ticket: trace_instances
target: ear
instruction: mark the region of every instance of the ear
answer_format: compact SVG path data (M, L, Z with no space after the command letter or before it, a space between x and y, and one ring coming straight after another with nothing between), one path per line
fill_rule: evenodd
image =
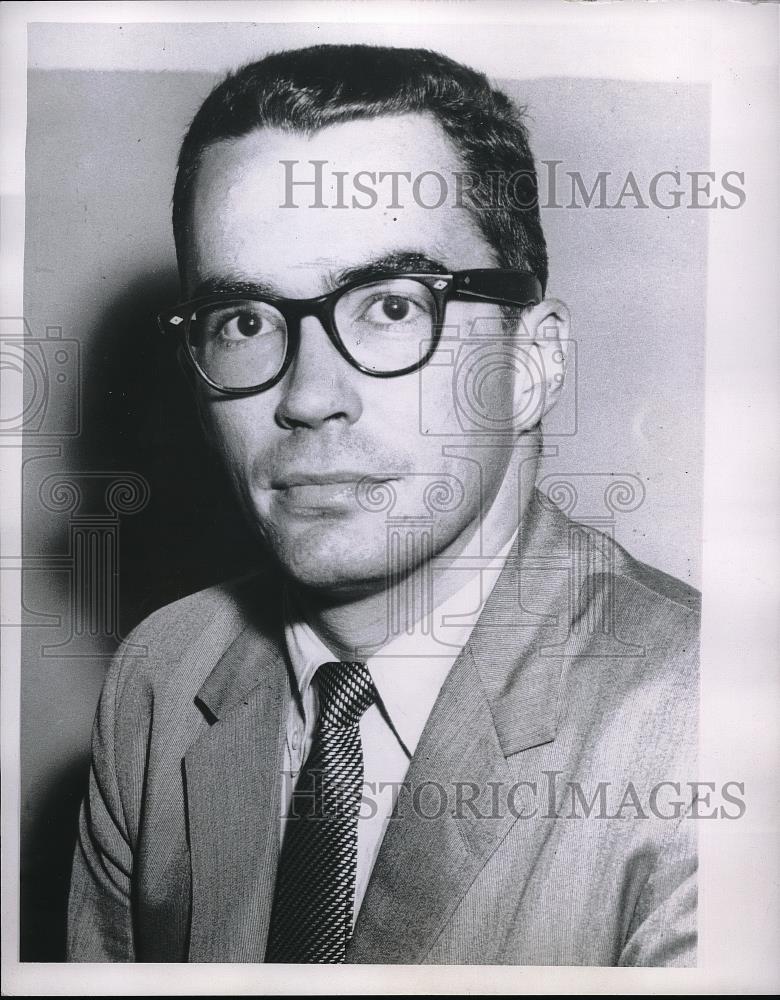
M567 353L570 342L570 314L568 308L561 300L546 297L542 302L525 311L519 321L515 334L526 355L523 374L515 380L515 410L518 431L532 430L552 408L558 400L564 385Z

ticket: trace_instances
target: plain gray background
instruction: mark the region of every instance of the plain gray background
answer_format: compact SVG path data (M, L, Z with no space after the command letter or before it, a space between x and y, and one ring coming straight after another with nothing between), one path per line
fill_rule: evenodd
M77 433L61 438L51 413L62 407L61 433L71 426L67 400L52 385L49 422L26 442L24 480L24 555L42 560L25 578L24 600L27 614L22 679L22 960L55 961L62 957L64 902L94 707L114 640L153 608L246 566L254 556L211 459L200 444L184 388L152 322L155 311L175 299L177 291L169 215L176 154L187 123L218 77L181 66L174 71L31 70L28 91L25 317L36 338L54 325L79 348L63 392L81 396ZM571 305L577 349L576 386L568 386L563 416L576 411L576 434L549 438L558 450L542 474L631 474L643 480L646 502L614 524L617 538L636 556L697 586L700 577L703 378L707 212L684 207L666 211L654 208L542 210L551 264L550 291ZM562 161L559 171L579 171L590 186L600 170L612 171L611 192L618 192L629 169L646 184L659 171L708 169L709 88L704 85L573 78L496 80L526 107L536 159ZM72 551L73 512L51 510L41 502L39 487L52 473L129 472L143 476L151 490L145 508L118 521L119 550L109 568L92 567L117 586L120 620L114 636L98 634L69 647L74 584L66 566ZM314 27L266 26L255 53L320 40ZM189 26L185 30L228 47L224 26ZM85 45L87 27L59 25L77 47ZM161 25L163 44L174 44L185 29ZM103 26L101 32L131 32L143 26ZM35 53L36 33L52 26L30 27L31 56ZM504 35L495 44L523 44ZM436 47L431 32L418 42Z

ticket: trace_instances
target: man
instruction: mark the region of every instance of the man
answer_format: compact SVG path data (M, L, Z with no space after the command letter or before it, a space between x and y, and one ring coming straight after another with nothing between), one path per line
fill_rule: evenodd
M324 46L272 55L228 78L206 99L183 142L174 197L174 226L184 301L160 318L179 345L205 427L269 553L268 565L251 578L209 589L157 612L133 632L109 671L95 723L92 770L74 862L68 933L71 960L685 965L695 963L695 796L690 790L696 743L696 593L633 559L606 536L575 524L534 489L542 420L560 394L570 324L564 304L545 295L547 264L527 135L518 111L478 73L426 51ZM365 194L383 178L397 184L387 200Z

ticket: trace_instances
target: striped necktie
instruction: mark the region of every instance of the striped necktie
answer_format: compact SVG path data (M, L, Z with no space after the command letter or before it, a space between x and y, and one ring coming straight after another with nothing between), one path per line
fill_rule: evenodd
M319 722L307 761L298 778L292 799L278 868L265 961L279 963L344 963L346 947L352 931L357 855L357 828L363 781L363 758L359 727L361 717L376 698L376 690L364 662L332 662L321 665L316 674L320 705Z

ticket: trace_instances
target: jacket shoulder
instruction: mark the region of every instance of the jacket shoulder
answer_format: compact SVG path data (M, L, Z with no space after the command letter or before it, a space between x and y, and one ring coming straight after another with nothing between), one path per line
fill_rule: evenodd
M632 595L634 600L647 606L666 605L684 615L699 616L701 608L701 593L694 587L671 575L638 559L619 543L611 533L606 533L596 526L573 519L543 492L537 490L529 513L529 533L535 537L536 548L550 553L570 564L574 573L572 584L586 584L589 595L594 593L594 583L617 585Z
M280 619L274 610L279 599L279 586L265 574L252 575L214 585L184 597L155 611L138 624L123 642L114 657L107 680L109 684L113 673L118 699L129 693L127 688L164 690L173 689L185 696L193 696L225 651L250 622L261 631L270 629Z
M688 612L697 618L701 611L701 594L697 589L681 580L633 557L620 546L615 543L620 554L619 569L621 576L649 601L665 601L677 606L683 612Z
M560 585L558 616L561 628L567 635L562 647L568 655L582 657L593 665L600 664L605 677L610 676L609 663L621 663L621 676L627 681L636 670L640 670L645 680L689 677L693 685L697 669L701 595L694 587L634 557L608 533L595 526L572 519L546 496L539 496L536 509L539 538L535 545L556 557L557 563L568 568Z
M694 669L697 662L701 613L701 595L698 590L675 577L636 559L614 542L616 551L614 579L611 583L615 621L619 631L627 640L645 647L660 662L674 660L678 671L686 660Z

